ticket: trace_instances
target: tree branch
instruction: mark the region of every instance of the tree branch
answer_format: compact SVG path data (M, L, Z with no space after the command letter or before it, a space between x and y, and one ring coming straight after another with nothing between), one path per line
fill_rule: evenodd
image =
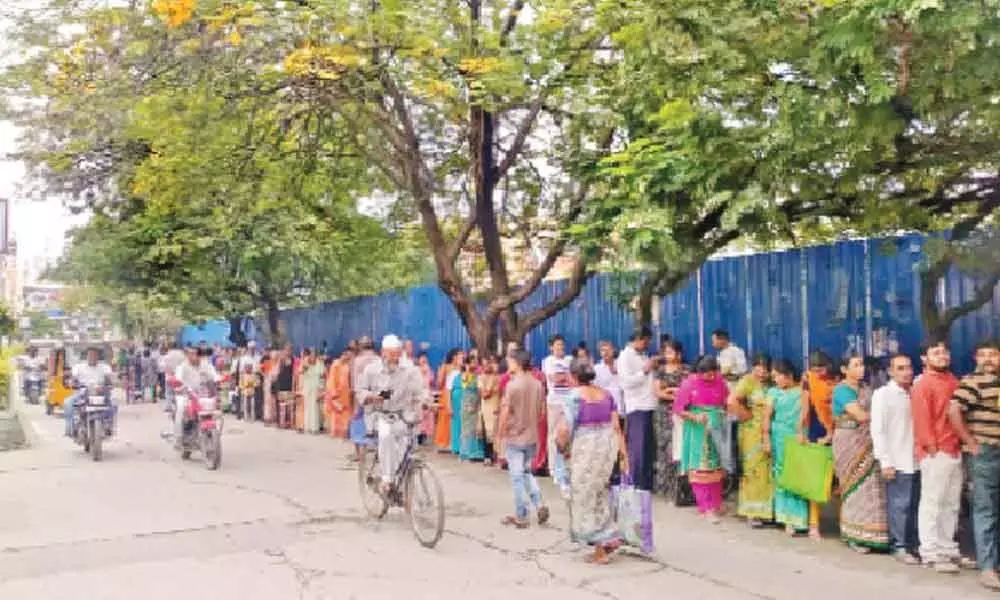
M494 302L498 311L512 305L516 305L525 299L538 288L559 257L563 254L570 238L565 232L561 232L543 260L534 271L526 283L515 291L507 298L495 298ZM573 223L581 214L590 191L591 183L588 179L580 184L576 193L570 201L568 210L561 222L566 225ZM615 131L611 129L606 134L600 145L603 152L608 151Z
M477 223L477 214L473 210L467 219L461 231L451 245L447 255L447 259L449 263L454 264L457 260L463 247L468 240L471 234L475 230Z
M496 175L498 179L504 177L508 171L520 155L535 124L551 88L547 86L528 107L528 113L520 122L515 131L513 141L496 169Z
M500 33L500 47L506 47L510 37L517 23L518 17L524 6L525 2L524 0L515 0L507 17Z
M594 273L587 268L589 262L587 258L581 255L577 259L574 269L567 286L556 298L528 314L518 318L520 332L526 334L538 325L556 314L568 305L578 296L584 285Z
M998 270L985 280L985 281L976 291L972 298L957 306L947 309L941 317L941 324L950 329L951 325L960 318L965 316L977 310L991 300L994 295L994 289L1000 281L1000 270Z

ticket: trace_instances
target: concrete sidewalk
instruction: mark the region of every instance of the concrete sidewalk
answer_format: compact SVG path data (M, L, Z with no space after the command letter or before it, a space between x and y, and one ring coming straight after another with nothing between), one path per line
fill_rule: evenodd
M424 550L413 538L402 515L392 511L383 522L372 522L362 516L355 469L345 458L352 450L346 442L226 420L222 470L210 473L198 462L182 462L159 437L167 422L159 405L135 405L121 408L118 438L109 443L103 463L94 463L61 434L62 421L27 407L38 440L31 449L0 453L0 598L21 600L66 599L151 600L183 597L208 600L249 599L439 599L471 595L480 599L603 598L636 600L664 598L834 600L878 594L883 600L964 599L991 596L977 587L973 574L945 577L920 568L904 567L883 556L859 556L833 540L817 544L805 539L789 539L782 532L753 530L732 518L715 527L698 518L692 509L676 509L660 501L655 508L656 555L652 560L622 554L606 568L583 562L584 550L568 542L566 509L548 482L542 482L554 515L550 526L515 530L499 524L512 503L506 472L428 453L444 487L447 505L446 535L435 550Z

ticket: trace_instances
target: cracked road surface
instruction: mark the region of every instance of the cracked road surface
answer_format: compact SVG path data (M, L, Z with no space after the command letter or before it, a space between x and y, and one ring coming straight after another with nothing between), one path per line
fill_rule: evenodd
M588 565L581 560L585 551L566 540L567 513L550 486L542 482L554 514L550 526L521 531L503 527L499 520L512 509L506 472L460 463L448 457L432 458L447 498L446 535L435 550L421 549L398 511L375 523L362 516L354 471L346 460L348 443L227 420L222 470L209 473L200 462L182 462L159 436L167 421L157 405L122 407L118 436L106 447L104 463L92 463L77 446L60 437L62 421L28 409L33 448L0 454L0 599L158 600L163 599L247 600L447 599L470 595L478 600L626 599L811 600L871 597L912 600L986 597L971 574L948 577L897 564L885 557L854 555L834 540L818 544L802 539L789 540L778 531L752 531L735 519L714 527L698 519L690 509L675 509L663 503L655 506L657 556L653 560L620 554L610 567Z

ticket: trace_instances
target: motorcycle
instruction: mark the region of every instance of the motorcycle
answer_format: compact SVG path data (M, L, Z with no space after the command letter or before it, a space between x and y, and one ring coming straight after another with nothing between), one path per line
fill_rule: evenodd
M32 405L38 405L43 397L43 382L41 374L37 370L33 370L26 375L26 385L25 389L27 402Z
M75 442L83 447L85 452L89 453L95 462L103 460L103 443L105 439L113 437L115 430L115 422L108 388L89 389L82 387L83 393L73 399L74 407L72 418L72 437Z
M187 460L195 450L201 452L206 468L210 470L217 470L221 463L221 456L222 414L217 397L213 395L196 394L186 389L177 389L175 394L187 394L187 400L184 409L181 431L181 440L177 445L182 459Z

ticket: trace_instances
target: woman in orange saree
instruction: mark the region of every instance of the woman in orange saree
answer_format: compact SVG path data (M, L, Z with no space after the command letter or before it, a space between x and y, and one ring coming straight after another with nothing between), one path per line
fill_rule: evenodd
M339 359L335 361L329 370L326 382L325 404L327 416L328 432L332 437L344 438L348 436L349 423L353 414L353 406L350 381L351 363L353 356L351 350L346 350Z
M464 352L458 349L453 349L448 352L444 363L440 368L438 374L437 388L440 392L438 413L434 433L434 445L440 452L451 452L451 416L450 395L451 385L455 371L459 369L464 360Z
M277 351L272 349L261 363L261 370L264 402L263 411L263 420L265 424L272 424L276 418L274 379L274 373L277 360Z
M834 427L832 400L833 392L838 382L833 367L832 359L822 351L816 351L810 355L808 369L803 375L801 387L804 410L808 411L806 432L809 442L829 445L833 439ZM815 540L821 539L819 527L820 507L817 502L809 502L809 536Z

